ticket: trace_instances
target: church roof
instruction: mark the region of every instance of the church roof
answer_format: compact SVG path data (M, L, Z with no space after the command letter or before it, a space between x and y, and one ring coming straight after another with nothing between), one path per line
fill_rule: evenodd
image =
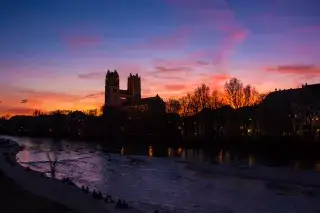
M146 105L154 104L158 104L160 103L164 104L164 101L161 99L159 95L155 95L157 96L144 98L139 99L129 100L123 103L125 104L122 105L126 106L135 105L141 105L148 104Z

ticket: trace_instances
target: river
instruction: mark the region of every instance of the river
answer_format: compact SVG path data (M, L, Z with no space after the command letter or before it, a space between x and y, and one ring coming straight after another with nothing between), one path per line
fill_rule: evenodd
M320 204L318 200L320 196L319 188L301 188L293 187L285 189L267 187L267 181L256 179L247 179L236 177L205 173L187 169L188 161L207 162L225 164L235 163L240 164L245 164L251 167L259 166L260 160L250 155L244 158L238 157L226 152L219 152L213 156L209 156L202 150L166 149L166 157L157 157L152 147L145 150L143 155L129 155L125 147L117 153L106 153L97 145L89 144L82 142L76 142L67 141L55 142L49 139L44 139L20 137L7 137L26 147L24 150L18 153L17 157L20 164L42 172L49 171L48 155L54 159L54 155L58 158L57 171L58 178L68 176L79 186L84 185L111 195L116 198L122 198L137 207L150 212L158 208L161 212L180 213L186 213L237 212L241 213L258 212L301 212L308 213L320 211ZM299 167L303 164L298 161L292 163L292 168ZM313 162L309 168L319 169L318 162Z

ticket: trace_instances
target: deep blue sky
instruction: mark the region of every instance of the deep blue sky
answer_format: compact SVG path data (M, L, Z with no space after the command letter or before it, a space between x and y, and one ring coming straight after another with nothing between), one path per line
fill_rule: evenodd
M95 93L100 94L103 89L103 74L107 68L118 68L122 78L121 86L125 88L126 76L131 72L137 72L143 76L143 91L145 96L159 94L165 97L182 95L201 83L205 83L214 88L219 88L229 77L238 77L246 83L252 84L262 91L272 90L276 87L294 87L303 82L319 82L319 71L320 1L316 0L114 0L107 1L63 0L18 0L1 0L0 5L0 85L6 88L0 95L0 112L28 110L38 104L44 109L64 107L69 108L87 108L102 104L103 98L97 94L96 99L84 100L74 102L74 96L80 97L86 94ZM19 101L23 97L34 101L22 106ZM286 65L289 69L278 68Z

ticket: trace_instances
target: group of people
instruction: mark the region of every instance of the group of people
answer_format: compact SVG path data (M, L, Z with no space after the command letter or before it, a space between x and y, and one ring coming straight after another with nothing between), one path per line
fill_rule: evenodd
M69 177L65 177L64 179L63 177L61 181L63 181L61 182L72 186L76 186L76 185Z
M98 199L104 199L104 202L109 203L114 203L114 201L111 196L112 195L106 195L105 198L103 196L101 192L99 190L98 192L94 190L93 189L92 196L93 198ZM130 208L129 204L126 201L119 199L116 204L115 208L122 209L126 209ZM86 186L82 186L81 188L83 192L87 193L85 194L89 193L89 188Z
M115 207L115 208L120 209L126 209L130 208L129 204L124 200L119 199L116 204ZM62 182L69 185L76 186L74 182L68 177L66 177L62 179ZM103 196L101 192L96 192L94 189L92 193L93 198L98 199L103 199ZM105 199L104 197L104 202L109 203L114 203L114 201L111 196L112 195L106 195ZM13 163L9 153L4 153L5 159L7 162L12 164L13 165L15 164ZM83 192L87 194L90 192L88 187L86 186L82 186L81 188ZM26 171L30 171L32 170L28 167L25 167ZM46 176L45 173L41 173L42 176ZM156 213L160 213L157 210L153 212ZM5 143L8 143L6 140Z
M93 190L92 195L93 198L98 199L105 199L103 200L107 203L114 203L114 201L111 196L112 195L106 195L105 198L103 196L101 192L100 191L96 192L97 191ZM88 194L90 192L88 187L86 186L82 186L81 188L84 193Z
M99 191L100 192L96 192L94 189L92 193L93 198L98 199L102 199L103 197L102 193Z
M15 166L15 161L14 163L12 153L3 153L4 158L5 156L5 161L11 165L11 166Z
M129 207L129 206L126 201L122 201L120 198L116 204L115 208L124 209L128 209Z

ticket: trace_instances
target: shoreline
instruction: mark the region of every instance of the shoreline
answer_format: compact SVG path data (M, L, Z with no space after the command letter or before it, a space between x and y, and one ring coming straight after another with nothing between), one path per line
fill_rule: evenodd
M144 213L144 212L133 207L126 209L115 209L115 203L106 203L102 200L94 199L91 195L91 191L89 194L85 194L81 189L75 186L68 185L57 179L44 176L39 172L25 168L18 163L16 159L16 154L23 149L19 144L12 140L4 138L0 138L0 170L16 183L33 194L46 198L51 201L64 205L77 212L88 213L112 213L116 212L139 213Z
M296 185L306 187L320 188L320 184L319 180L320 178L320 174L314 171L291 170L286 168L266 167L253 166L253 167L248 166L228 165L214 165L206 163L186 163L186 169L196 172L200 174L214 175L220 175L245 179L251 179L268 182L269 183L283 185Z

